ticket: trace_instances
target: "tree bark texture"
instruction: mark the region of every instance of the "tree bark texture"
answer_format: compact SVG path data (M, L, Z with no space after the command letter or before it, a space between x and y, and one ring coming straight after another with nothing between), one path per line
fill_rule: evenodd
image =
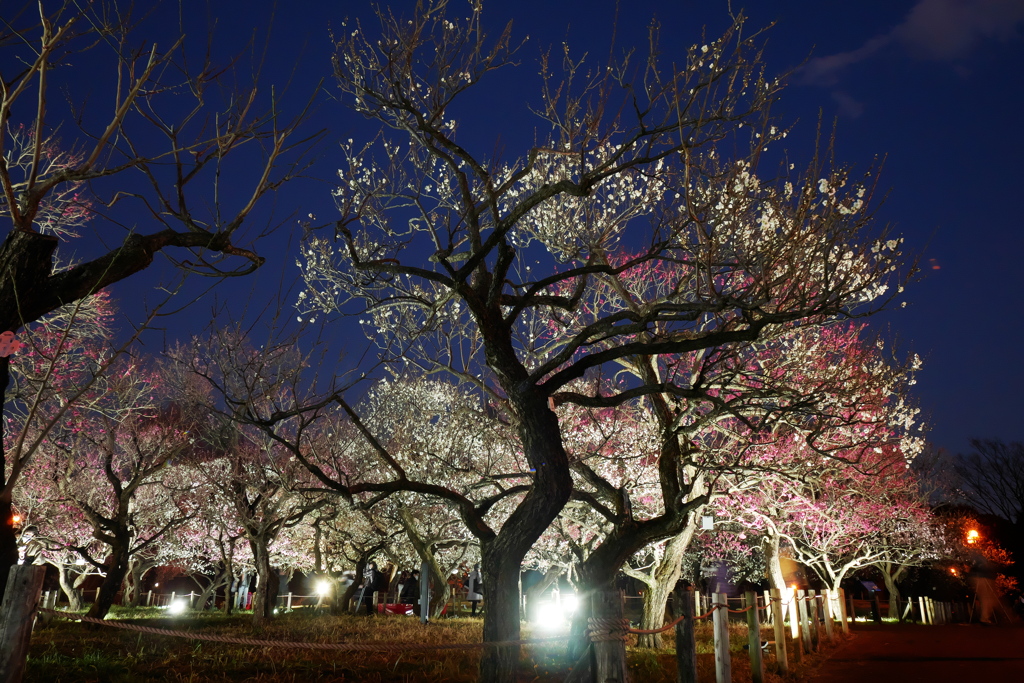
M249 541L252 548L257 577L257 585L256 592L253 602L253 620L258 623L268 618L273 617L278 595L278 577L270 563L270 557L267 539L261 537Z
M34 620L45 575L45 567L37 565L15 565L11 568L8 580L9 590L0 605L0 679L6 683L20 683L23 677Z
M571 495L572 483L568 459L562 444L560 428L557 417L547 404L547 397L538 393L534 387L525 385L526 373L509 344L503 353L494 353L488 348L489 362L501 378L518 418L518 428L524 453L534 473L532 486L495 536L481 541L481 568L487 589L483 636L485 642L516 640L520 639L520 614L519 585L522 562L527 552L560 512ZM480 664L480 680L484 683L514 683L516 666L519 656L519 646L485 647Z
M111 546L111 554L106 564L105 570L106 574L100 587L95 601L88 611L87 615L94 618L103 619L107 615L123 585L125 577L129 570L129 552L128 543L119 543Z
M893 567L892 563L885 563L879 567L885 586L889 595L889 603L887 615L890 619L898 619L902 622L902 615L899 606L901 595L898 585L899 578L903 572L904 566Z
M692 515L684 531L670 540L666 546L664 554L655 571L644 595L643 604L643 611L640 628L646 630L661 628L664 623L668 599L680 578L682 567L682 560L691 542L696 529L696 515ZM637 646L658 649L662 647L662 634L642 634L638 636Z
M81 586L85 579L85 575L81 574L73 575L73 569L71 565L61 564L58 568L58 579L60 587L68 599L70 611L78 611L82 609L83 605Z
M764 552L766 567L766 573L770 589L776 589L782 591L786 589L785 577L781 565L781 540L780 536L769 532L764 541Z

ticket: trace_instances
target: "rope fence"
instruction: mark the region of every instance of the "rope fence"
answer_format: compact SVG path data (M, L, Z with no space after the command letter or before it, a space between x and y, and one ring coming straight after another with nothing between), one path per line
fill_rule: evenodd
M526 646L569 639L570 634L534 639L458 644L379 643L375 644L349 643L318 643L291 641L277 641L201 633L145 626L96 618L55 609L40 607L38 611L77 621L148 634L258 647L282 647L295 649L372 652L393 651L407 651L466 650L487 647L514 646ZM688 617L683 615L657 629L632 629L628 619L588 619L587 637L592 643L626 639L628 635L644 635L659 634L670 630ZM711 617L716 609L724 609L733 614L745 613L753 609L753 605L740 609L733 609L722 603L713 603L707 612L691 617L694 621Z
M362 652L399 652L412 650L423 651L456 650L468 650L486 647L492 647L532 645L569 639L569 634L533 639L454 644L388 643L320 643L289 641L278 641L201 633L144 626L107 620L46 608L39 608L40 612L57 615L72 620L96 624L124 630L163 636L178 637L213 642L261 647L282 647L296 649Z
M123 621L99 619L53 608L55 604L35 607L40 613L132 632L260 648L282 648L312 651L400 653L410 652L469 651L500 647L532 646L566 641L574 637L582 637L590 643L577 662L594 661L594 680L603 680L614 674L622 678L626 669L626 648L629 637L661 634L676 627L676 653L683 652L680 666L691 667L696 677L696 644L694 623L713 616L712 634L717 680L731 680L730 627L731 615L745 614L747 637L747 655L750 659L752 681L761 683L765 680L763 653L774 645L775 665L781 674L788 673L790 653L795 663L815 652L826 642L834 642L841 626L844 634L849 634L849 621L857 619L855 600L843 591L825 590L823 594L808 594L801 590L765 590L763 598L753 591L746 591L738 609L729 606L736 601L719 592L704 596L695 591L674 591L672 600L680 600L684 614L655 629L632 628L625 614L625 595L606 590L592 595L592 613L584 633L571 633L516 640L430 644L415 642L308 642L254 638L235 635L223 635L148 626ZM920 596L918 600L922 623L942 624L954 621L954 606ZM879 622L881 610L877 596L871 596L874 616ZM774 639L763 640L763 628L773 629ZM762 621L761 610L770 611L769 621ZM907 606L908 612L914 608L915 599L909 599Z

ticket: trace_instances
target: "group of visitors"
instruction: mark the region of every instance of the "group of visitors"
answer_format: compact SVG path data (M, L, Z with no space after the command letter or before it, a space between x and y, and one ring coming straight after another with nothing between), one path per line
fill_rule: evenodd
M420 601L420 574L419 570L403 571L397 574L393 566L381 572L376 562L371 561L366 564L356 595L357 600L355 612L360 613L364 608L367 615L374 612L374 593L383 594L399 603L412 606L416 610ZM483 582L478 563L467 573L465 566L455 571L449 581L454 596L465 595L465 599L470 602L472 614L476 615L479 604L483 599Z

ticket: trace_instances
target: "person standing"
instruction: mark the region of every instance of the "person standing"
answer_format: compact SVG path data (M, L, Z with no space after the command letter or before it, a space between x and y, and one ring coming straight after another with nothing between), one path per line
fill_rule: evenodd
M412 605L414 615L419 605L420 595L419 574L419 570L412 570L406 579L403 584L400 602L404 604Z
M367 565L363 573L363 579L356 608L357 615L362 607L365 603L367 615L372 615L375 608L373 604L373 593L379 589L383 576L377 568L376 562L371 561Z
M479 570L479 564L474 564L473 569L470 573L467 580L467 599L471 604L471 615L476 616L478 606L483 597L483 585L482 576Z

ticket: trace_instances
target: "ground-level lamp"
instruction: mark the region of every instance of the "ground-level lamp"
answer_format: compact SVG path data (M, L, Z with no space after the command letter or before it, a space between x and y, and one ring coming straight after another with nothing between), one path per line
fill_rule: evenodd
M980 538L980 533L975 529L970 529L967 533L967 540L966 538L968 544L973 544L977 543Z

